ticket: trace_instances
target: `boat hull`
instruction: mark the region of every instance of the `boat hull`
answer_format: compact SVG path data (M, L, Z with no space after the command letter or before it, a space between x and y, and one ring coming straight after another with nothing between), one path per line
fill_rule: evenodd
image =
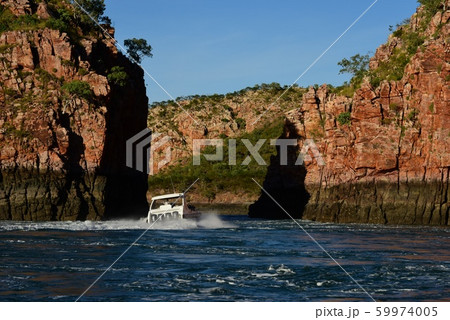
M149 214L147 219L147 223L153 223L159 221L177 220L190 219L197 219L201 216L200 212L194 211L196 212L186 212L182 214L182 215L177 212L158 213L150 214Z

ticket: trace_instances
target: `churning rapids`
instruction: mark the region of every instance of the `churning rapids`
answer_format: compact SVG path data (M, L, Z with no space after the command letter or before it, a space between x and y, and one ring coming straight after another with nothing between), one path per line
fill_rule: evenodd
M240 216L220 216L206 214L198 221L167 221L154 225L79 301L342 301L370 301L369 297L291 220L277 221L255 220ZM74 301L91 285L114 260L149 227L142 221L73 222L0 222L0 301ZM450 300L449 272L450 268L450 228L365 225L340 225L300 221L306 230L378 301L403 301Z

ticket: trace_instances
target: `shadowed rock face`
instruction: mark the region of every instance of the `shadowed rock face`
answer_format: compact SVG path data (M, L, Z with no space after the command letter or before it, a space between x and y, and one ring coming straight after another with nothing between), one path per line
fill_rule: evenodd
M277 146L277 155L271 157L271 162L268 168L268 173L263 185L265 192L263 191L260 198L253 204L249 208L249 216L254 218L277 219L288 219L290 214L295 219L302 218L305 206L310 198L310 195L305 188L304 182L306 175L305 167L296 165L297 157L297 151L293 148L287 148L287 161L285 165L279 165L282 163L279 146ZM279 139L301 139L295 132L290 132L285 128L283 134Z
M142 216L146 214L148 206L146 201L147 175L125 167L125 140L145 128L148 109L142 70L119 53L111 41L100 36L84 36L76 41L60 31L44 28L27 31L5 31L0 37L0 219L29 220L52 220L99 219L128 216ZM37 13L42 19L50 16L44 3L35 6L33 1L0 1L16 15ZM108 83L107 74L115 66L121 66L128 75L127 83L123 87ZM88 84L92 93L87 98L62 88L75 81Z
M450 126L450 52L448 42L450 31L450 10L435 14L425 32L425 42L406 66L403 78L399 81L383 81L375 88L365 81L352 98L337 96L325 85L317 89L311 88L303 97L302 107L286 114L285 132L282 138L298 137L297 152L302 149L306 139L313 139L325 162L324 166L319 165L314 157L302 167L286 169L280 168L276 160L268 170L265 185L272 186L275 200L280 195L280 204L286 208L291 208L290 214L307 219L331 222L348 222L449 225ZM251 217L287 218L286 214L280 211L272 212L271 200L263 195L250 210ZM402 45L400 39L391 36L386 44L379 47L369 66L374 69L383 61L389 60L395 48ZM299 190L296 197L304 199L302 203L308 198L301 189L303 185L310 197L305 206L282 184L275 181L293 180L297 183ZM336 119L344 112L350 112L350 124L342 124ZM413 28L422 22L416 13L411 20Z

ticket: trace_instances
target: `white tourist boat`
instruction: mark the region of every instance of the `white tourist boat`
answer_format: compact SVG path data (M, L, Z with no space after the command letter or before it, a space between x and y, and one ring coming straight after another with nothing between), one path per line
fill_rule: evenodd
M184 193L172 193L174 194L169 194L152 197L152 199L148 214L147 221L148 223L152 223L157 221L173 219L194 219L200 216L200 213L191 205L187 204Z

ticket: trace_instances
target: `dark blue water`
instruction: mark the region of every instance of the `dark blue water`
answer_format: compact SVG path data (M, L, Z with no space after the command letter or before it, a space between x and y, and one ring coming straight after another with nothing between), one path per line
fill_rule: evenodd
M79 301L361 301L371 300L293 221L271 221L253 220L240 216L210 217L199 221L179 221L156 226L148 231ZM0 301L73 301L148 227L144 222L112 221L108 222L48 222L44 223L0 222ZM449 273L450 269L450 228L323 224L301 221L305 228L377 301L450 301Z

